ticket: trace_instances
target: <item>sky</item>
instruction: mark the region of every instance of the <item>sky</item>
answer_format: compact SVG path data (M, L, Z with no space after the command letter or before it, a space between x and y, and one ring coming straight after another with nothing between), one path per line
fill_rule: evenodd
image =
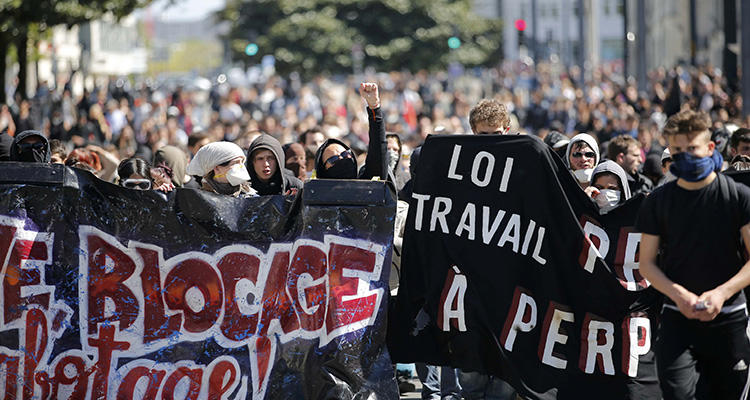
M155 0L149 7L152 17L158 17L163 20L168 21L189 21L202 19L209 14L223 7L226 0Z

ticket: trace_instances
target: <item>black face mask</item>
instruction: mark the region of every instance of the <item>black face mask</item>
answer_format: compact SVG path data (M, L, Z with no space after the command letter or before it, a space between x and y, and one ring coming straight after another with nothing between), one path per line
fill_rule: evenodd
M334 163L331 167L325 170L324 178L331 179L357 179L357 168L356 161L352 158L341 158Z
M29 162L42 163L47 162L46 157L46 145L41 142L31 144L19 144L17 150L18 152L17 161L25 162Z

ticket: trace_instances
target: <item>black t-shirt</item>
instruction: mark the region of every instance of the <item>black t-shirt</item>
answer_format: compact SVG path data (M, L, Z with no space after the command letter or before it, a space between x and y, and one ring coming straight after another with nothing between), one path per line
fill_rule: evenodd
M639 232L660 236L661 267L667 277L697 295L721 285L737 273L744 264L742 253L740 228L750 222L750 188L737 183L720 173L715 180L705 187L698 190L687 190L680 187L673 181L656 189L643 202L636 223L636 228ZM723 303L725 307L745 304L745 298L742 290ZM671 300L665 300L672 305Z

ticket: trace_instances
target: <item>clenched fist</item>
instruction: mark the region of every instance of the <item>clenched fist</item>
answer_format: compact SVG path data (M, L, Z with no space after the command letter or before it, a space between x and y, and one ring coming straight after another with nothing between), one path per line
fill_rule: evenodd
M376 83L368 82L364 82L360 84L359 90L361 97L367 102L369 109L375 109L380 107L380 101L379 96L378 87Z

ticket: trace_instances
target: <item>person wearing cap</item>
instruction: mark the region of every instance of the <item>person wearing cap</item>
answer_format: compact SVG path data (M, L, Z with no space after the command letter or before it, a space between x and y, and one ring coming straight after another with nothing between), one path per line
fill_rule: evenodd
M565 157L565 153L567 149L567 146L570 141L568 137L557 131L552 131L547 134L543 140L545 144L551 148L561 159Z
M581 188L585 189L589 186L594 169L600 160L599 148L594 137L586 133L580 133L571 138L566 148L564 160Z
M599 208L601 214L606 214L629 199L631 195L630 189L627 183L627 174L618 164L610 160L606 160L597 165L592 174L591 187L593 188L590 195Z
M267 195L286 194L290 192L302 189L303 183L292 172L285 168L285 158L281 145L277 139L270 135L263 133L252 142L248 150L248 155L247 168L250 174L252 186L260 195Z
M665 148L661 155L661 165L663 176L657 183L656 187L659 187L669 182L676 180L678 178L670 171L670 167L673 161L670 152L669 148Z
M207 144L200 148L186 168L186 174L202 177L202 190L237 197L247 197L256 196L257 192L250 185L250 176L245 166L245 152L234 143L222 141Z
M642 159L641 144L631 136L626 134L617 136L610 141L607 150L607 158L616 162L625 170L628 176L628 183L633 194L644 193L650 193L653 188L653 182L639 171Z
M723 161L710 137L711 118L704 112L697 112L688 108L670 117L664 129L673 161L670 169L679 179L659 187L643 200L635 225L636 231L641 233L639 269L654 289L665 295L655 347L659 379L664 399L743 399L747 397L750 362L750 341L746 332L748 322L746 298L743 289L750 284L750 264L741 253L750 250L750 189L719 172Z
M13 141L10 147L10 161L38 163L45 163L49 164L51 160L51 153L49 144L47 139L41 132L33 130L26 130L14 136Z

